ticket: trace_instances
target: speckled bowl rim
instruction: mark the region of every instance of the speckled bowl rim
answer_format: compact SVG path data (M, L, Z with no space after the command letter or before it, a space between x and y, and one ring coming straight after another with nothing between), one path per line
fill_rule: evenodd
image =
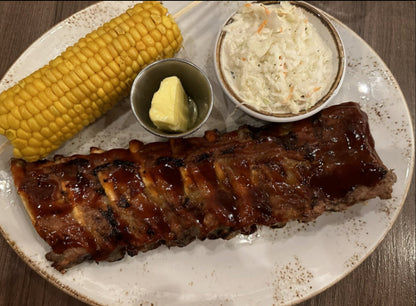
M324 12L310 4L302 1L290 1L291 4L301 8L318 18L321 22L328 30L335 44L338 56L337 73L327 93L311 107L296 114L288 113L275 113L259 110L252 106L247 104L232 88L227 82L221 67L221 51L224 38L227 32L223 31L224 26L233 22L233 17L238 11L234 12L225 22L221 28L217 36L214 52L215 70L218 79L223 90L229 99L248 114L255 117L266 121L279 122L289 122L303 119L313 115L324 108L338 92L343 82L345 73L346 63L345 47L338 32ZM280 4L281 1L256 1L252 3L260 3L266 5L273 5Z

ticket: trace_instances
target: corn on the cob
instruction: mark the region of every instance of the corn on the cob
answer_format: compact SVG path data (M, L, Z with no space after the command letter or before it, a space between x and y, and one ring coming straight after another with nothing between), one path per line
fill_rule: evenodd
M179 28L165 7L156 1L140 3L79 40L76 44L66 49L62 54L51 61L45 66L23 79L19 83L0 94L0 134L4 134L11 142L14 148L13 153L17 157L32 161L43 158L77 133L84 127L94 121L121 99L127 95L135 77L141 69L157 59L171 57L181 48L182 38Z

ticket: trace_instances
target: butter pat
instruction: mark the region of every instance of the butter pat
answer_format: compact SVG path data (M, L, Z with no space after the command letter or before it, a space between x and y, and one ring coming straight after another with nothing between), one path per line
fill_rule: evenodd
M162 80L159 90L153 94L149 116L152 121L158 128L166 131L179 132L184 132L188 129L189 123L189 115L188 98L184 90L179 78L175 76L171 76Z

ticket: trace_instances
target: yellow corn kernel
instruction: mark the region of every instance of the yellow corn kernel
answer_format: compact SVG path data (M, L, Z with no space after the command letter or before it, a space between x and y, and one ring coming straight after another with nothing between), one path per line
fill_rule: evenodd
M131 77L134 73L133 68L132 70L131 66L127 66L126 70L125 71L126 75L128 76L130 80L131 80L135 79Z
M88 57L83 54L82 52L78 52L77 54L76 52L76 56L78 60L82 63L85 63L87 61Z
M41 91L43 92L40 92L38 96L40 101L45 108L49 107L53 102L50 100L45 92L46 91Z
M143 21L142 21L144 24L144 19L147 18L149 18L151 14L150 13L150 12L146 10L141 10L139 14L143 17Z
M89 65L90 64L84 63L82 63L80 67L81 67L85 74L89 77L93 75L94 75L94 71L92 69ZM83 80L85 81L84 78Z
M112 61L112 62L108 64L108 67L117 75L119 75L121 73L120 66L114 61Z
M131 67L133 70L136 75L138 72L141 68L141 67L137 61L133 61L131 65Z
M175 38L179 39L178 40L178 42L182 42L183 38L180 35L180 31L179 27L175 24L173 28L172 28Z
M73 103L70 102L68 98L65 95L61 97L60 96L59 100L66 109L71 109L73 107Z
M51 148L52 146L51 140L50 142L49 140L49 136L45 136L45 138L42 142L42 148L46 150L47 149Z
M169 57L173 55L174 51L174 50L169 44L168 46L164 48L164 52L165 56Z
M56 76L53 74L51 70L48 70L44 72L44 74L48 81L50 81L52 83L56 82L57 80Z
M39 112L39 108L38 110L31 99L30 101L27 102L26 107L30 114L33 115L37 114Z
M56 96L51 88L46 88L45 93L45 94L49 100L54 101L58 100L57 96Z
M79 126L82 122L82 120L80 116L75 116L77 117L73 117L73 121L71 122L73 122L75 126Z
M119 76L120 83L126 82L125 81L127 78L127 76L124 71L120 73Z
M75 125L73 121L72 122L72 118L71 117L71 122L68 123L67 126L70 132L74 130L75 129Z
M74 111L77 113L81 113L79 114L83 113L84 109L84 108L81 104L77 104L74 106Z
M96 38L95 41L99 46L101 48L105 48L107 45L107 43L103 40L104 39L100 36Z
M162 35L159 30L155 29L151 31L150 34L152 38L154 41L155 42L160 41L162 37Z
M82 55L83 54L88 58L86 59L93 57L94 55L94 54L88 47L85 47L81 48Z
M169 45L169 41L165 35L164 35L161 40L160 43L162 44L163 48L163 49L168 47Z
M43 116L49 123L53 122L55 118L54 116L49 109L46 109L41 112Z
M149 17L153 20L154 24L158 24L161 23L162 19L160 15L158 14L153 14Z
M39 131L41 127L35 119L36 118L32 117L28 119L27 122L32 131Z
M47 86L44 83L41 79L40 79L37 78L33 80L33 83L35 87L36 87L39 92L41 92L45 90Z
M10 112L14 118L15 118L19 121L23 120L23 118L18 107L14 107L16 108L13 108ZM7 118L7 115L6 116Z
M115 32L119 35L125 34L126 31L121 27L119 26L115 26L114 29Z
M62 73L55 67L51 69L51 71L55 77L56 79L55 83L56 82L63 77Z
M86 40L86 37L84 37L80 39L79 40L77 44L77 47L82 48L86 47L88 44Z
M136 42L140 41L142 36L141 35L137 29L135 28L131 28L129 32L134 40Z
M126 35L120 35L118 38L119 43L121 44L122 48L124 51L128 50L131 46L130 42L129 41L129 40Z
M128 31L129 31L131 26L134 26L134 23L131 23L127 21L128 22L123 22L118 25L119 27L123 29L125 35Z
M66 122L61 118L63 117L60 117L56 118L55 122L60 128L60 129L64 127L66 124Z
M97 96L102 99L105 97L106 97L106 95L105 91L101 88L100 87L97 91Z
M70 92L73 97L76 101L80 101L85 98L86 95L83 93L79 87L76 87L72 89L71 92ZM71 98L68 98L72 101L70 102L73 102Z
M62 117L62 119L66 122L66 126L63 128L67 127L68 124L72 121L71 117L67 114L63 114ZM65 132L63 131L63 133L67 133Z
M32 114L30 113L25 105L22 105L18 107L19 111L19 113L20 113L23 120L26 120L32 117Z
M167 30L165 26L162 24L158 24L156 27L157 30L163 35L167 34L166 33L166 29Z
M91 32L84 37L88 40L87 41L98 39L96 38L99 36L97 32L97 30L96 30L92 32Z
M170 45L174 51L175 50L178 48L178 43L174 40L170 43Z
M79 78L83 81L87 80L88 79L88 75L84 70L82 67L82 64L81 66L77 66L74 70L74 71ZM89 66L88 69L90 69Z
M57 111L58 116L60 116L67 111L66 110L66 109L60 101L56 101L55 103L54 101L54 106Z
M95 85L94 85L90 79L89 79L84 82L83 86L87 87L88 91L89 91L89 95L91 95L91 93L95 93L97 89Z
M67 87L67 88L71 89L76 87L77 85L77 83L73 80L75 79L71 77L71 73L73 73L73 71L71 71L71 72L65 75L64 75L62 80Z
M28 142L29 146L38 147L42 145L42 142L35 138L30 138Z
M29 93L28 94L26 90L22 89L21 89L18 94L18 96L24 100L30 100L31 98L30 94Z
M162 16L162 24L168 29L170 29L172 26L172 22L170 18L166 16Z
M74 69L74 66L71 61L67 60L66 61L65 59L64 64L69 70L70 71ZM65 73L64 76L66 75Z
M44 104L39 97L35 97L33 98L32 98L30 102L32 102L33 107L37 110L36 113L37 113L41 111L47 107L48 106ZM28 105L30 104L29 102ZM33 112L32 113L33 115Z
M35 156L40 153L37 151L38 146L26 146L22 148L21 151L22 156L26 156L30 157Z
M42 135L47 139L51 137L53 134L52 130L48 127L43 127L42 129L41 127L40 134Z
M100 55L101 54L96 53L94 56L94 58L100 66L101 67L105 67L107 63Z
M146 50L142 50L144 51L140 51L140 54L143 59L144 60L146 64L150 64L152 60L152 58Z
M72 91L75 90L79 90L79 88L77 87L75 88L70 91L65 93L65 97L69 100L72 105L75 105L79 103L79 99L74 95Z
M64 64L66 63L61 62L63 63L58 64L57 67L56 67L59 72L63 75L64 75L70 72L70 71L66 65Z
M175 40L175 37L173 31L170 29L168 29L166 33L166 36L169 42L170 43Z
M132 34L131 34L128 32L124 34L125 37L128 41L129 47L127 49L136 44L136 40L133 38Z
M60 129L60 128L55 122L51 122L49 125L49 129L50 128L52 132L57 133Z
M26 139L30 139L31 135L32 134L28 132L21 128L20 128L18 129L17 129L16 133L16 137L19 138Z
M15 107L15 103L13 99L13 97L8 97L2 101L2 105L4 108L4 110L2 110L2 113L6 113Z
M15 130L19 128L20 126L20 122L12 113L8 113L7 116L7 122L10 128Z
M109 66L105 66L102 71L106 74L108 78L116 78L117 76Z
M155 45L156 51L157 49L158 54L163 54L163 46L160 42L156 42Z
M115 48L117 52L118 53L122 52L124 49L120 42L119 43L119 39L115 38L116 39L113 39L112 43Z
M106 64L110 63L113 59L112 55L111 54L107 48L103 48L101 49L100 49L99 53L101 57L105 62Z
M118 37L118 33L113 29L109 29L108 31L107 29L107 32L112 38L113 39Z
M147 52L149 53L151 58L157 58L158 56L158 52L156 48L152 46L152 47L147 48ZM130 64L129 67L131 66Z
M136 28L141 36L141 37L145 36L148 32L148 31L144 25L145 24L139 23L141 24L137 24L136 27Z
M58 86L64 93L70 90L70 88L65 84L63 80L58 80L57 84Z
M90 77L91 82L97 87L95 88L99 88L102 87L103 81L99 76L95 74Z
M26 139L18 138L16 138L14 142L15 149L16 148L21 149L25 149L23 148L27 147L27 143Z
M91 93L92 92L84 82L83 84L81 84L77 87L87 96L89 96ZM89 81L87 78L86 82Z
M45 119L41 113L39 113L35 115L34 118L38 124L42 127L47 126L49 122Z
M151 35L148 34L146 35L142 38L142 40L146 46L152 46L156 43L155 42Z
M120 81L118 78L113 78L109 81L112 83L113 87L117 87L119 85Z
M101 67L98 63L94 57L90 57L89 59L88 57L87 63L92 70L96 73L96 72L101 71Z
M91 51L95 54L99 52L100 48L100 46L92 39L88 42L88 46Z

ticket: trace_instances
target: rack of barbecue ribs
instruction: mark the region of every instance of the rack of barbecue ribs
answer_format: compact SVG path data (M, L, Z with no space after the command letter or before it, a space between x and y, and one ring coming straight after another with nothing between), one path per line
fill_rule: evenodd
M384 199L390 198L396 177L382 162L375 150L367 116L355 102L349 102L327 108L312 117L294 123L270 124L258 128L247 126L222 134L217 131L206 131L204 137L184 138L146 144L136 140L130 141L128 149L113 149L108 151L92 148L89 155L57 156L52 160L29 162L19 159L11 159L11 169L17 190L37 232L52 247L46 257L58 271L64 272L70 267L85 260L110 261L121 259L126 253L131 256L153 249L162 244L169 246L184 246L196 239L231 238L237 234L251 234L260 226L276 227L290 221L309 222L327 211L341 211L356 203L377 197Z

